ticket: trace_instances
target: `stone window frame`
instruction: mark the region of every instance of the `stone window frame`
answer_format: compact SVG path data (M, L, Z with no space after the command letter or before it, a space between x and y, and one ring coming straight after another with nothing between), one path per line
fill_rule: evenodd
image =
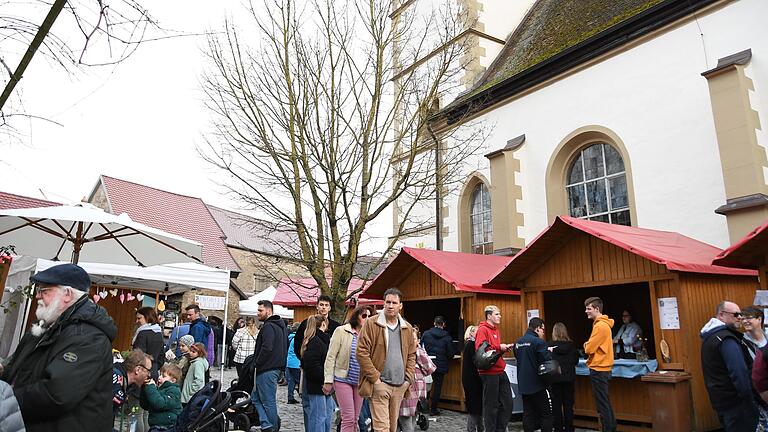
M637 226L637 215L633 181L631 158L624 143L617 133L606 127L598 125L586 125L575 130L562 139L551 155L545 177L545 181L548 223L552 223L557 216L569 215L569 205L566 191L567 177L571 164L576 158L579 152L592 144L603 143L610 145L618 152L624 163L628 196L631 226Z
M472 253L485 254L493 254L493 248L492 205L490 191L487 185L480 181L474 188L470 196L470 232L472 249ZM476 244L476 234L474 229L477 225L476 220L478 221L481 228L481 235L482 240ZM476 208L475 203L479 200L480 208L479 212L475 212ZM485 225L486 216L487 214L488 226ZM488 238L485 237L488 233Z
M469 175L462 188L459 198L457 216L458 214L459 244L459 251L466 253L473 253L472 221L471 217L472 213L472 196L477 187L482 184L486 187L490 197L492 197L492 186L485 176L478 172L474 172ZM490 204L491 218L491 228L493 225L493 202L491 198ZM487 243L490 249L487 254L493 253L493 241Z

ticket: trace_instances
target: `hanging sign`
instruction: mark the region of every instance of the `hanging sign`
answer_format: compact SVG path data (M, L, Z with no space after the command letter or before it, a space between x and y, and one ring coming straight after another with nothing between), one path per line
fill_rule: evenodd
M225 310L226 302L225 297L216 296L196 295L195 298L195 302L201 309L212 310Z
M660 326L661 330L670 329L680 329L677 297L668 297L666 298L661 298L657 299L659 308Z
M529 323L532 318L536 317L540 317L540 314L538 309L534 309L530 310L527 310L527 318L526 322Z
M756 290L756 292L753 304L757 305L768 306L768 290Z

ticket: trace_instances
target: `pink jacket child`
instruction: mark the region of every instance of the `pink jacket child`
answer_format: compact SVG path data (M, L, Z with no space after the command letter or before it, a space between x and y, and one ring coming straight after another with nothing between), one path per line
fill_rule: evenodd
M410 391L410 398L406 399L404 398L401 403L399 415L408 417L415 416L418 402L420 398L426 398L427 396L425 377L430 375L436 370L436 366L422 346L418 344L416 355L416 363L414 384Z

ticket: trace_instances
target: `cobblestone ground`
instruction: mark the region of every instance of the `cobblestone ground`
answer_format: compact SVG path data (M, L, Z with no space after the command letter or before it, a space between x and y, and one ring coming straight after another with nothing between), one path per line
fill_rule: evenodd
M278 388L278 411L280 415L282 423L281 432L303 432L303 414L301 404L291 405L287 404L287 391L285 385ZM436 417L430 417L430 424L428 432L466 432L466 414L446 410L442 410L441 415ZM232 379L236 378L236 373L234 369L224 371L224 388L228 386ZM509 423L508 432L514 432L523 431L522 426L520 421ZM211 379L218 379L220 374L217 368L216 372L211 374ZM582 429L577 429L577 431L585 432L588 430ZM251 429L257 432L258 429Z

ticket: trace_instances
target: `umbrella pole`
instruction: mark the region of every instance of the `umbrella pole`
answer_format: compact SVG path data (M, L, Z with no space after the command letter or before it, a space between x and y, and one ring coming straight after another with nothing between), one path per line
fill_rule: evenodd
M228 311L229 301L230 289L228 288L225 299L225 303L224 320L223 326L222 349L220 355L220 381L223 385L224 373L224 362L225 356L227 352L227 346L226 342L228 321Z
M75 240L73 244L72 263L77 264L79 260L80 251L82 247L83 241L83 222L78 222L77 232L76 235Z

